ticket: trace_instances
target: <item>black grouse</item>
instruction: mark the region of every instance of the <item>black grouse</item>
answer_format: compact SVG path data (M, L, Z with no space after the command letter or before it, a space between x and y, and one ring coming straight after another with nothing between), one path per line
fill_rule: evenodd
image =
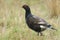
M37 32L38 32L38 36L40 32L41 36L42 35L42 31L46 30L48 28L55 30L57 29L55 29L43 19L38 17L31 14L31 11L28 5L23 5L23 7L25 10L26 11L25 16L26 22L28 26L28 27Z

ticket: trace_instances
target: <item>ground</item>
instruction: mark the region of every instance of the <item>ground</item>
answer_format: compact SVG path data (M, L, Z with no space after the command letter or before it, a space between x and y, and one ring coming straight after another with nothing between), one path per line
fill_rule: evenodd
M0 40L60 40L60 26L59 28L60 24L60 21L59 23L60 17L59 15L58 18L50 18L50 15L49 10L45 5L43 2L44 1L36 0L0 0ZM40 17L44 19L55 28L57 29L57 31L51 30L47 30L43 32L43 35L45 36L38 36L36 32L28 28L27 24L26 26L25 17L25 12L23 8L21 7L25 4L29 5L29 6L31 9L32 14Z

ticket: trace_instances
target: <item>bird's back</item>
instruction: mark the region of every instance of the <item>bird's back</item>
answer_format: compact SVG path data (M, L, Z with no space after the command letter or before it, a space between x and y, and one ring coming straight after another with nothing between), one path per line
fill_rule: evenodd
M43 19L33 15L29 14L26 18L26 22L29 28L30 28L36 31L40 32L41 30L40 23L41 25L44 24L45 26L46 22L46 21L43 20ZM42 28L45 30L47 28Z

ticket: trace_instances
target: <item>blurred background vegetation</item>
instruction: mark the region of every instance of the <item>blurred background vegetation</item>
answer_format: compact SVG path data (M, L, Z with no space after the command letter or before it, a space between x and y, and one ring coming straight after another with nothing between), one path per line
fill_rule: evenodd
M60 0L0 0L0 40L60 40ZM49 23L52 25L54 25L52 26L58 30L58 31L47 30L43 32L44 36L37 36L37 33L28 28L25 22L25 12L23 8L21 7L25 4L29 5L30 9L31 7L32 14L33 14L40 17L44 19Z

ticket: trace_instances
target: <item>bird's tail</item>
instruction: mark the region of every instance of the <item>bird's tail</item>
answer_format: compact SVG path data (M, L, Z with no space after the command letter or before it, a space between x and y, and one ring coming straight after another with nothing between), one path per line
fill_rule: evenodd
M56 30L58 29L53 28L52 25L49 25L48 28L50 29L58 31Z
M51 29L53 30L57 30L56 31L58 30L52 27Z

